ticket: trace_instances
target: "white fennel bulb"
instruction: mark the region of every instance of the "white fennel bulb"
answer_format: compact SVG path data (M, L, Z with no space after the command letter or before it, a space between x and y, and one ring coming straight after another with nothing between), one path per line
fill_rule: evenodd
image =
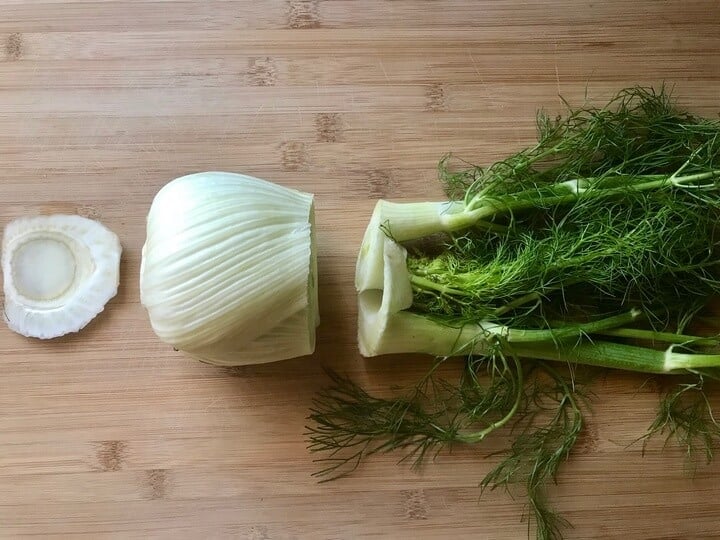
M147 310L153 329L160 339L202 361L222 365L238 365L270 362L311 354L315 346L315 328L319 325L313 195L240 174L220 172L204 172L181 177L165 185L155 196L147 218L147 237L143 248L140 278L141 301Z

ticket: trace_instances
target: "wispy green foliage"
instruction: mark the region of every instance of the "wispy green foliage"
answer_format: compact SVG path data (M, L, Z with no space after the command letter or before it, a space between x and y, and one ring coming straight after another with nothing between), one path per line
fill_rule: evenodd
M531 228L519 228L515 234L499 237L493 234L469 232L450 241L439 255L410 254L407 265L415 288L415 311L445 317L449 322L488 320L512 325L525 324L546 326L545 319L560 312L584 315L602 303L606 314L638 307L654 315L661 326L678 320L694 307L694 301L719 292L717 244L720 239L715 233L720 216L720 211L675 191L650 194L630 192L618 201L582 199L567 209L557 209L542 225Z
M562 312L587 314L588 300L612 312L638 306L646 310L655 326L686 321L697 309L699 300L720 292L717 222L720 218L720 123L679 111L666 90L635 87L624 90L603 107L569 108L567 115L552 119L541 113L538 117L538 143L486 168L467 166L451 173L447 158L440 164L440 176L450 194L462 193L467 209L483 213L483 220L507 227L501 234L482 228L468 229L447 240L438 256L411 252L408 264L416 291L415 310L455 321L489 320L512 324L546 325L547 316Z
M463 199L468 206L476 206L494 198L508 200L513 197L529 198L541 204L548 192L543 189L568 181L585 178L590 179L657 174L672 175L692 157L691 163L682 171L688 175L717 168L720 158L719 122L695 116L679 109L666 88L631 87L623 90L603 106L567 106L566 113L553 118L541 111L537 118L538 143L487 167L464 165L458 170L451 170L449 157L440 162L440 178L450 196Z
M482 329L504 324L505 333L483 335L488 354L469 358L459 381L439 380L434 371L403 397L385 399L370 395L352 380L331 373L332 385L318 396L310 415L309 448L323 453L321 478L330 478L352 471L365 456L400 449L416 464L451 444L477 444L504 427L511 427L512 442L499 463L480 482L482 489L520 489L527 496L529 512L538 539L555 540L569 524L552 510L545 490L576 445L583 428L587 399L575 376L576 364L599 365L652 373L691 375L661 399L659 412L644 439L661 434L679 443L691 458L700 453L709 461L720 438L720 430L705 390L720 364L716 337L698 337L690 329L696 316L720 290L720 122L695 116L676 107L667 90L635 87L623 90L603 107L569 107L564 116L538 115L538 143L485 168L464 163L458 170L448 157L440 162L439 173L450 198L464 203L460 221L430 250L424 242L409 246L408 269L415 298L411 311L446 327ZM541 359L561 361L557 370ZM521 341L529 335L547 337Z
M694 468L700 459L708 463L712 461L715 448L720 438L720 425L714 416L710 399L707 393L708 382L703 374L697 374L691 381L678 383L661 397L658 413L654 421L643 438L643 450L651 437L664 435L666 444L673 440L685 451L688 466Z
M431 371L405 396L387 399L372 396L351 380L332 371L327 371L333 384L320 392L315 399L310 418L315 424L309 428L310 450L327 452L320 462L326 465L317 475L331 478L347 474L357 466L362 458L375 453L401 449L409 451L406 457L419 465L426 456L448 444L460 442L478 442L513 417L524 397L523 369L517 359L508 359L499 348L497 353L489 357L475 358L469 361L461 379L455 384L439 378Z
M520 363L498 350L490 356L469 358L459 380L454 382L429 374L404 397L382 398L371 395L350 379L330 371L332 385L319 394L311 411L308 432L311 450L325 453L317 461L322 468L315 474L325 481L351 473L368 455L393 451L403 451L403 460L411 460L415 467L420 466L426 459L455 444L479 443L492 433L509 424L517 436L499 464L479 482L483 490L501 487L511 490L520 485L528 499L528 504L539 539L560 538L560 531L567 523L550 508L545 491L545 483L554 480L562 463L568 458L582 430L585 401L581 385L570 370L559 371L543 363Z

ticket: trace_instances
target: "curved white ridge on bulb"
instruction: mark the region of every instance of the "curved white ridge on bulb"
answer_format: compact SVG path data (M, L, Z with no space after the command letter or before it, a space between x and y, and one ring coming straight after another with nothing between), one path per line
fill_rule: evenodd
M140 282L142 303L148 311L152 327L160 339L205 361L227 365L267 362L311 353L314 349L317 308L313 219L313 196L259 179L234 173L207 172L184 176L165 185L154 198L147 219L147 236L143 251Z

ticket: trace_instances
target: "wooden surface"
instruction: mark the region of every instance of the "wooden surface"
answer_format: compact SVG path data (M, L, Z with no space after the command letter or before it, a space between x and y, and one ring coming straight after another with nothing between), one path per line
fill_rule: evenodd
M396 463L399 456L375 457L350 478L319 485L310 475L316 468L305 448L304 422L313 393L325 382L322 365L346 371L379 391L415 379L431 360L421 357L362 359L356 350L353 266L362 232L376 198L437 199L442 195L434 174L437 160L448 151L482 164L532 141L536 109L560 110L559 94L577 104L587 95L602 100L625 85L669 83L682 103L707 115L720 111L720 3L716 1L489 1L457 0L121 1L1 0L0 5L0 226L16 216L57 211L75 212L101 220L119 234L124 246L121 291L103 314L80 334L51 342L30 341L0 328L0 538L241 538L275 540L301 538L457 538L514 539L527 537L523 503L500 492L480 496L476 485L497 459L486 454L504 447L502 439L480 449L458 448L418 474ZM208 169L243 172L316 193L322 322L315 356L269 365L230 370L195 363L155 339L138 298L138 273L146 210L159 187L177 175ZM636 375L611 374L595 386L597 396L587 432L550 496L574 526L568 538L680 539L720 537L720 464L702 468L690 479L678 451L651 444L644 458L634 441L653 418L659 390Z

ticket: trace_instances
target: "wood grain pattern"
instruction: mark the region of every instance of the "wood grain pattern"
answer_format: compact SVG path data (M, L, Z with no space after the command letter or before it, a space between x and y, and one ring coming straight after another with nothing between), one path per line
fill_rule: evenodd
M346 371L379 391L414 380L431 361L421 357L362 359L355 348L355 299L352 276L357 246L376 198L422 200L442 196L435 178L436 161L448 151L483 164L532 141L536 109L561 110L560 94L575 104L589 96L600 101L629 84L672 84L680 101L699 113L716 115L720 109L720 4L715 0L662 1L522 0L296 0L278 1L182 0L0 0L0 226L19 215L68 211L100 219L119 234L124 246L120 294L84 332L49 343L26 340L0 327L0 538L238 538L273 540L304 538L526 538L523 502L492 491L479 500L478 483L505 441L491 441L482 449L458 448L418 474L396 463L398 456L378 456L349 478L320 485L309 475L316 469L304 443L305 418L313 393L324 383L323 364ZM322 322L315 356L270 365L223 369L195 363L157 341L139 303L137 280L146 212L157 189L176 175L209 169L244 172L316 193ZM613 373L597 384L592 424L550 495L574 526L568 538L692 539L720 537L716 503L720 493L720 465L711 465L688 477L679 452L650 443L644 457L634 441L651 421L659 390L641 376Z

